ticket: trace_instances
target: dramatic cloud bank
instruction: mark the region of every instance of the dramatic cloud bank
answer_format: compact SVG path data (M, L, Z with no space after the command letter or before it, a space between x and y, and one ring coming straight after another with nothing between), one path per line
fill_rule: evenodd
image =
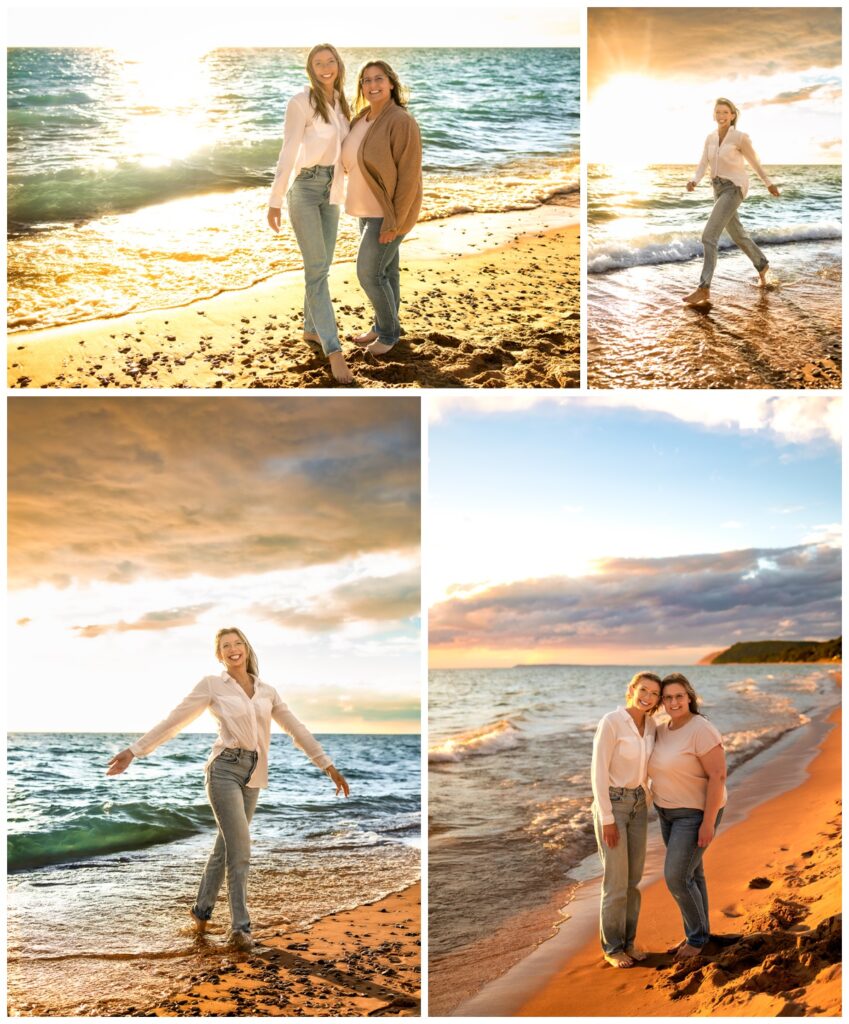
M358 399L354 398L262 397L170 398L166 397L12 400L9 404L9 581L15 589L45 583L61 586L99 581L124 583L153 578L179 579L196 574L221 578L334 562L373 552L414 550L419 543L419 402L411 398ZM124 623L123 629L158 628L153 625Z
M737 79L755 76L769 76L779 72L803 72L812 68L839 69L841 61L841 8L799 8L591 8L588 13L588 82L590 94L612 75L630 70L665 78L712 81L723 74Z
M578 578L558 577L526 580L452 598L430 608L430 647L447 649L559 649L577 651L583 648L682 647L723 648L738 639L825 638L841 632L841 549L827 543L776 549L766 548L650 559L608 559L597 563L595 574Z

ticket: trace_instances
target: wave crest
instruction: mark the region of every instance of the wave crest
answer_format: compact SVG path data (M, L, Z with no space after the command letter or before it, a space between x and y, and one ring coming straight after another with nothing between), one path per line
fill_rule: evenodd
M431 747L428 754L429 763L436 764L440 763L459 762L473 756L482 756L493 755L518 746L521 741L521 732L510 719L503 719L496 722L448 739Z

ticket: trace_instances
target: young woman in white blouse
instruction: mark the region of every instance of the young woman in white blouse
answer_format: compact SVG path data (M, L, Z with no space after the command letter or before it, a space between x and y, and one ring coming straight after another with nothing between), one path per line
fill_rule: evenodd
M749 136L736 128L739 110L731 101L723 97L716 101L713 113L718 129L707 136L701 160L692 178L687 184L687 191L692 192L708 170L716 201L701 238L704 248L703 268L697 289L682 300L695 307L710 303L710 287L717 260L718 244L721 235L724 230L750 259L758 272L761 285L765 285L769 265L766 257L742 225L736 213L748 193L749 179L745 164L749 164L766 185L770 194L777 197L781 194L759 163Z
M351 114L344 92L344 65L336 49L329 44L321 44L309 51L306 68L310 84L289 101L285 116L283 145L280 152L267 215L269 225L276 232L280 229L282 201L286 197L290 220L303 258L305 275L304 340L319 344L327 357L334 379L348 385L353 379L341 348L328 280L335 249L340 209L344 194L344 174L341 161L341 144L348 133Z
M651 672L639 672L631 679L626 692L626 704L601 718L594 737L591 774L594 799L592 809L599 854L603 867L600 918L600 939L605 960L613 967L626 968L646 957L635 945L641 897L638 887L644 868L647 833L647 767L654 743L655 727L652 717L660 704L660 677Z
M268 785L268 760L271 718L292 737L294 742L335 784L337 794L349 795L349 786L318 742L289 710L274 688L259 679L257 657L243 633L233 626L218 631L215 641L216 658L226 667L222 674L205 677L163 721L109 761L106 775L117 775L125 771L135 756L144 756L172 738L208 708L218 721L219 734L206 765L206 789L219 828L214 847L203 872L195 904L189 911L196 930L203 932L211 916L226 872L231 923L229 942L238 948L252 947L250 919L247 908L247 879L250 860L249 827L260 789Z
M686 937L676 949L676 959L687 959L698 955L710 937L708 895L702 857L715 835L727 798L725 785L726 767L721 734L699 711L699 699L691 683L680 672L664 677L661 687L661 701L670 721L658 724L654 749L648 765L654 800L666 849L664 872L666 883L681 912Z

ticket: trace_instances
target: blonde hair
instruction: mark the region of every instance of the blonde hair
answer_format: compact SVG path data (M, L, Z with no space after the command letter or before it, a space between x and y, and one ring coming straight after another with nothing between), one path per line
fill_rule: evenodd
M663 695L663 691L666 686L673 684L679 684L684 688L687 694L689 707L690 712L695 715L701 714L699 707L700 700L694 688L687 678L682 673L672 673L663 678L661 685L661 700Z
M309 52L306 63L306 69L310 82L310 102L316 112L326 123L330 123L330 111L323 85L317 78L312 65L313 58L321 51L330 51L337 63L338 70L336 79L333 86L334 92L346 119L351 121L351 111L344 93L345 66L336 48L326 42L313 47Z
M369 105L364 96L363 89L363 80L366 70L371 67L379 67L388 78L391 86L391 97L397 105L405 109L408 101L408 91L401 83L396 73L388 63L380 59L368 60L360 70L358 76L355 103L355 111L358 113Z
M258 677L258 660L255 652L244 633L238 627L226 627L218 630L215 637L215 654L217 659L221 661L220 650L220 644L222 637L228 634L236 634L245 646L247 655L247 671L251 676Z
M660 676L652 672L646 671L640 671L631 678L626 691L626 699L632 694L634 689L641 679L646 679L661 685L661 680ZM660 693L657 702L654 707L646 713L653 716L660 708Z
M733 116L732 123L732 127L736 127L736 126L740 111L734 103L725 97L720 97L715 101L714 110L720 105L726 105L731 111Z

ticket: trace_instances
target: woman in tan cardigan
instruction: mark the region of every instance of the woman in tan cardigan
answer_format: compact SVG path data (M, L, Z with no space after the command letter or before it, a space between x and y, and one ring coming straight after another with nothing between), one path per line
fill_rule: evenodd
M364 65L358 76L356 106L358 113L342 146L342 160L347 176L346 212L359 218L361 240L357 262L358 279L374 308L373 328L355 341L377 355L387 353L397 342L401 332L399 320L400 292L399 246L416 222L422 202L422 159L419 127L406 108L406 98L396 73L385 61L375 60Z

